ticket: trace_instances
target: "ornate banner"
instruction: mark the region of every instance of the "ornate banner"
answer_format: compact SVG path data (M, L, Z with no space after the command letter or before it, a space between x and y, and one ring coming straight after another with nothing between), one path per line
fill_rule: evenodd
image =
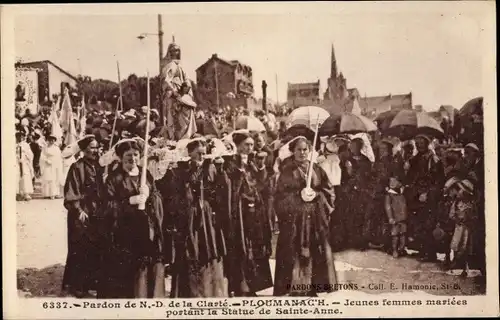
M27 69L16 69L16 75L15 98L15 110L16 114L24 115L26 109L30 110L32 114L36 114L38 111L38 75L37 70Z

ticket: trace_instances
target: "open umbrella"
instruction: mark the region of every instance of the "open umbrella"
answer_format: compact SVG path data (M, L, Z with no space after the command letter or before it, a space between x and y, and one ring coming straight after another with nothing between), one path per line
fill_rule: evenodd
M283 140L288 141L294 138L299 136L303 136L308 139L308 140L313 141L315 132L310 128L307 126L303 124L299 124L289 127L283 134Z
M414 110L400 110L395 116L391 122L390 126L383 133L387 135L397 137L403 140L408 140L413 138L419 134L423 134L438 138L442 138L444 134L440 124L426 112L421 112Z
M379 129L379 130L383 131L387 130L390 126L392 121L394 118L401 110L391 110L381 113L376 116L375 120L376 124Z
M263 132L267 130L266 129L264 125L258 118L250 116L241 116L236 119L235 124L236 130L245 129L251 131Z
M346 133L353 134L361 132L367 132L376 131L377 127L374 122L367 118L361 115L345 112L340 113L331 115L321 126L319 130L319 136L329 136L342 133Z
M230 141L232 142L233 135L236 133L239 133L250 134L250 131L246 129L239 129L231 132L220 140L224 141L222 142Z
M314 130L318 124L321 125L330 115L328 111L320 107L314 106L304 106L293 110L289 116L287 122L290 126L299 125L304 125Z
M473 114L483 114L483 97L478 97L473 99L472 99L465 103L463 107L461 108L459 112L460 116L464 117L468 117L472 115Z

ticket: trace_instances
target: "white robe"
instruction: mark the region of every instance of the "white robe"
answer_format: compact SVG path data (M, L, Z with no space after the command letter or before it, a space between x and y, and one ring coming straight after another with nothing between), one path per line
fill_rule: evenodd
M44 148L41 154L40 165L42 176L41 180L42 184L42 195L45 197L55 197L61 195L61 188L64 184L64 176L63 161L61 151L56 145L51 145Z
M341 183L341 175L340 160L337 154L331 154L327 156L325 160L320 163L320 165L322 168L326 173L329 180L333 186L339 186Z
M32 151L30 147L27 142L23 141L16 145L16 151L17 159L16 163L17 181L16 194L29 195L34 192L33 183L33 179L35 175L33 164L33 160L34 156Z
M63 180L65 183L67 175L70 167L76 160L75 156L71 156L69 157L63 158Z

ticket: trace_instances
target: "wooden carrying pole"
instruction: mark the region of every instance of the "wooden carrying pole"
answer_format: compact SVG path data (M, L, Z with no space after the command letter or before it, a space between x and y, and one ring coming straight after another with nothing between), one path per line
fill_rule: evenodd
M122 97L123 97L122 93L121 80L119 64L118 60L117 63L117 72L118 76L119 94L120 95L115 109L115 116L113 122L112 131L110 136L109 149L110 151L113 146L113 140L116 128L117 121L119 113L119 111L123 109L123 102ZM107 176L108 172L108 166L106 166L104 172L104 176Z
M140 184L141 188L142 187L146 186L147 180L147 157L149 145L148 142L149 138L150 116L151 105L150 104L150 79L149 72L147 72L147 111L145 139L144 152L142 170ZM140 298L148 298L148 268L140 270L137 276L137 283L134 289L136 296ZM157 271L156 279L164 279L164 266L160 263L156 263L153 267ZM164 285L154 286L153 293L154 297L160 297L164 296ZM139 210L144 211L146 206L145 203L139 203L138 208ZM154 240L152 231L150 228L150 241Z
M146 186L147 180L147 172L148 156L149 142L148 144L149 139L150 117L150 82L149 71L147 74L147 103L146 126L146 130L144 140L145 144L144 145L144 151L142 168L142 172L141 176L140 185L142 187ZM140 203L138 208L141 210L145 210L145 203Z
M118 60L117 63L117 72L118 76L119 94L120 95L118 101L117 100L117 105L115 109L115 117L113 123L112 131L109 145L109 149L111 149L113 145L113 140L117 122L119 112L123 107L121 80L119 64Z
M163 34L164 36L162 25L162 15L158 13L158 34L159 56L159 102L158 106L160 119L160 125L165 127L165 106L163 92L164 81L162 71L162 61L164 57L163 52Z
M268 110L267 109L267 84L265 80L263 80L262 83L262 95L263 93L262 107L263 111L267 114Z
M311 186L312 180L312 176L314 168L314 164L313 159L318 136L319 128L319 115L316 122L316 128L314 137L313 142L312 150L311 151L309 167L307 173L306 183L306 187L301 191L301 195L302 199L306 202L311 202L316 197L317 193L313 190Z

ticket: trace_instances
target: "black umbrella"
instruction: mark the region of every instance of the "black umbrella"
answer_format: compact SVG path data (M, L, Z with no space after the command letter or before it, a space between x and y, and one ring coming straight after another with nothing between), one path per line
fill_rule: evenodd
M474 114L477 114L482 115L483 113L483 97L478 97L473 99L472 99L465 103L463 107L460 109L459 114L463 117L469 117Z
M417 134L422 134L437 138L442 138L444 134L442 129L437 121L425 112L421 112L414 110L400 110L392 120L388 129L384 130L383 133L390 136L397 137L403 140L408 140L414 138Z
M378 127L380 131L384 131L388 129L390 127L391 123L394 118L400 111L401 110L390 110L380 114L375 118L374 122L376 122L377 126Z
M367 132L376 131L377 129L376 125L369 119L361 115L353 113L346 112L342 112L337 114L333 114L328 118L324 121L319 130L319 136L330 136L343 133L348 134L353 134L363 132Z

